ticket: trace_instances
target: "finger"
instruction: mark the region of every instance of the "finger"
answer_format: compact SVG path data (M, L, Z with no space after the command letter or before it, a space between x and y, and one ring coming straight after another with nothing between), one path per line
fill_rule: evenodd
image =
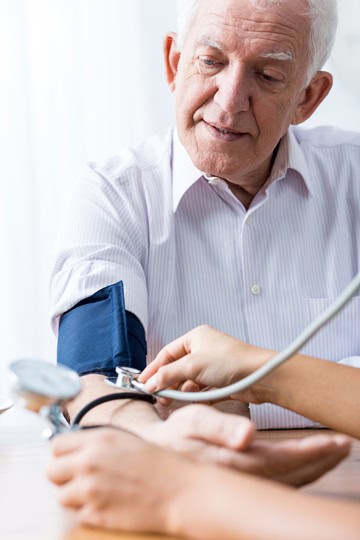
M175 400L170 398L158 397L157 396L157 400L163 407L168 408L173 404ZM174 390L178 390L180 391L182 389L180 384L175 384L177 385L173 385L169 388L168 389Z
M202 450L201 459L230 467L236 470L275 480L294 486L301 486L313 481L335 466L346 456L349 449L349 440L344 440L343 436L334 444L332 439L329 447L329 440L334 437L320 436L322 440L316 436L307 438L312 440L294 440L281 443L274 443L254 441L245 451L235 452L224 447L217 448L210 445ZM315 448L318 453L318 457L314 457Z
M59 435L52 439L50 443L50 448L54 456L60 456L64 454L73 452L77 450L84 445L84 439L89 433L85 431L79 431L77 432L70 432L65 434Z
M302 466L296 470L292 471L285 475L280 475L278 478L274 477L274 479L295 487L300 487L313 482L335 467L346 457L337 453L333 453L312 461Z
M344 457L348 454L351 447L351 441L345 436L316 435L297 440L290 440L281 442L273 446L273 447L277 454L283 456L283 464L287 461L294 463L298 462L299 465L310 463L328 456L329 455L338 455Z
M95 503L85 503L79 510L76 517L79 524L84 525L88 527L110 531L114 529L131 530L136 530L136 521L132 519L132 513L124 511L122 505L120 508L118 504L108 505L99 508L99 505ZM118 538L115 531L114 535L110 533L110 536L105 538ZM94 539L99 537L95 531ZM90 531L86 531L86 535L87 537ZM105 532L101 534L105 536Z
M160 351L156 357L145 369L138 378L139 381L144 383L153 375L157 372L160 367L166 365L182 358L191 352L189 342L189 332L173 341L167 345Z
M254 425L247 418L233 414L228 414L220 412L213 408L202 405L190 405L175 412L172 416L176 415L186 422L187 436L213 444L239 450L247 447L253 439L255 431Z
M280 477L279 480L288 484L295 486L300 486L305 485L314 481L339 464L348 455L351 448L351 442L347 437L341 436L330 437L324 436L320 438L316 437L310 437L303 441L302 449L306 452L302 466Z
M232 449L225 447L208 445L202 448L200 458L205 461L218 465L222 465L238 471L259 475L259 463L256 457L244 451L237 451L240 449ZM261 473L260 476L264 476Z
M218 390L218 387L200 385L192 381L186 381L181 387L181 391L186 392L205 392L209 391ZM229 401L229 397L227 396L216 400L201 401L201 404L206 405L214 405Z
M161 366L157 372L153 376L149 378L145 384L145 389L149 392L153 393L172 386L176 385L184 384L187 380L191 380L196 383L202 383L197 379L202 370L202 364L198 357L190 354L173 363L165 366Z
M186 392L199 392L203 389L202 385L200 385L190 380L186 380L181 387L181 391Z
M157 400L163 407L168 408L171 406L174 401L175 400L173 400L169 398L158 397Z
M319 452L326 450L331 451L335 448L339 449L339 451L342 451L347 454L351 448L351 439L344 435L327 435L316 435L304 438L299 441L302 448L306 449L310 451Z
M77 519L80 524L92 527L103 528L101 529L110 528L114 528L106 525L105 520L104 512L99 511L99 509L89 504L84 504L79 510L77 514Z
M349 453L350 443L348 439L342 436L337 441L335 437L321 435L299 440L291 440L278 443L272 443L255 441L248 450L247 452L253 459L248 462L249 467L248 472L280 481L296 486L302 485L312 481L334 466Z
M288 459L295 463L297 458L300 462L306 460L310 461L314 459L320 458L335 451L343 455L347 455L351 447L351 442L348 437L341 435L316 435L298 439L293 439L276 443L269 443L260 441L256 441L251 448L256 448L262 451L266 448L266 452L272 452L276 455L280 456L282 463Z
M67 455L53 459L49 463L46 468L46 474L50 481L58 485L61 485L65 483L70 481L76 474L79 469L79 461L76 455L70 454L72 455Z
M173 389L178 390L184 392L199 392L209 388L210 387L204 387L195 383L192 381L187 381L181 385L174 385L170 388ZM157 398L158 402L163 406L168 408L169 407L173 404L174 400L170 398L158 397ZM210 405L214 402L209 402Z
M65 484L59 488L57 496L59 502L63 507L73 509L78 509L88 502L91 495L91 490L87 481L83 478L75 478L74 480Z
M169 408L174 402L174 400L170 398L158 397L157 396L157 401L164 407ZM179 385L174 385L169 389L178 390L179 390Z
M327 443L324 441L323 451L319 452L318 456L311 459L309 455L306 455L304 461L301 466L285 475L284 474L279 477L280 481L296 486L300 486L305 485L316 480L321 476L333 468L348 455L350 448L345 442L337 444L335 440ZM313 444L314 440L309 442Z

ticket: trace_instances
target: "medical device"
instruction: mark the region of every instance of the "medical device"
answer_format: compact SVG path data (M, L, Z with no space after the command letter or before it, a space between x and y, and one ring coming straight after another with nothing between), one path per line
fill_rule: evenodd
M45 435L50 438L56 433L60 433L69 429L69 425L64 418L62 412L66 405L81 392L81 386L79 376L72 370L64 366L50 364L49 362L33 359L23 359L12 362L9 366L9 374L11 382L11 389L24 407L34 412L40 413L50 424L53 429Z
M127 386L124 378L122 388L128 388L130 392L114 393L94 399L79 411L70 425L64 417L63 412L67 404L81 392L81 384L79 375L71 369L62 365L53 365L48 362L35 359L22 359L12 362L9 366L9 374L11 381L11 388L12 392L24 407L31 411L38 413L47 420L50 426L44 433L45 437L50 439L57 434L72 430L81 429L80 422L87 413L95 407L106 402L122 399L135 399L155 404L156 398L148 394L140 394L130 388L130 382ZM103 427L97 425L89 427ZM132 369L128 368L130 373Z
M40 412L50 423L52 427L50 436L71 429L80 429L79 422L88 411L99 404L116 399L134 399L153 403L157 400L146 391L144 385L136 380L141 371L128 367L116 367L118 377L114 379L105 379L107 383L126 392L107 395L93 401L84 407L76 416L72 425L68 424L64 418L62 412L67 403L76 397L81 391L80 379L76 372L62 365L54 365L44 361L23 359L12 362L9 367L13 390L27 408L35 412ZM213 401L223 399L240 392L251 386L267 375L289 359L347 304L356 291L360 288L360 272L346 288L341 295L286 348L281 352L277 354L263 366L250 375L238 382L220 389L197 392L185 392L173 390L164 390L154 393L154 396L192 402Z

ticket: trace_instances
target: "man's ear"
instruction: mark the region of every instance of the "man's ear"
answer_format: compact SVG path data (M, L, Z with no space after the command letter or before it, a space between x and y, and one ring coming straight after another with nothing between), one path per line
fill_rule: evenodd
M303 92L302 98L297 108L293 119L291 123L294 125L300 124L309 118L315 111L331 90L333 82L333 78L330 73L323 71L318 71Z
M180 52L177 48L176 38L177 40L177 34L173 32L166 34L164 41L163 48L165 64L165 69L166 77L170 90L174 93L176 82L176 76L178 68L178 64L180 59Z

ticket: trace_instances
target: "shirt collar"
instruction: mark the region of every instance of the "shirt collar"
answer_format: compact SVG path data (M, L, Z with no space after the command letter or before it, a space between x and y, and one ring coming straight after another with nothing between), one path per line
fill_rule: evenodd
M285 135L280 142L277 154L268 180L266 184L266 188L278 181L285 178L288 170L293 170L297 172L303 180L310 194L314 195L315 189L312 180L307 162L295 135L292 127L290 127Z
M266 184L266 189L278 181L285 178L287 172L290 168L298 173L304 181L310 193L313 195L315 190L305 157L291 127L290 128L280 142L276 158L269 178ZM172 155L173 163L173 211L175 212L183 196L190 187L203 176L208 179L214 179L195 167L185 148L180 141L175 128L173 139L173 151Z
M173 177L173 211L175 212L184 194L198 179L202 177L204 173L195 167L185 148L180 141L176 130L175 128L173 139L173 148L172 157L173 161L172 165Z

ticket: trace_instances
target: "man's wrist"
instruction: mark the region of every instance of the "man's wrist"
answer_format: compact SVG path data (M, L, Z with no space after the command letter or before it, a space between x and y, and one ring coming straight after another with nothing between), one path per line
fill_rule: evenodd
M101 404L93 409L85 416L83 425L87 425L94 424L98 425L103 424L112 424L132 432L137 433L141 429L143 425L147 425L152 422L160 421L153 404L132 400L123 400L113 401ZM95 374L82 376L81 378L83 389L79 396L72 402L68 406L70 417L74 418L77 412L93 400L105 395L110 394L114 392L114 388L106 384L103 377ZM118 393L122 393L121 388Z
M117 408L113 410L110 419L110 423L127 430L141 437L146 429L151 426L159 423L162 421L156 411L155 407L149 403L132 400L125 400Z

